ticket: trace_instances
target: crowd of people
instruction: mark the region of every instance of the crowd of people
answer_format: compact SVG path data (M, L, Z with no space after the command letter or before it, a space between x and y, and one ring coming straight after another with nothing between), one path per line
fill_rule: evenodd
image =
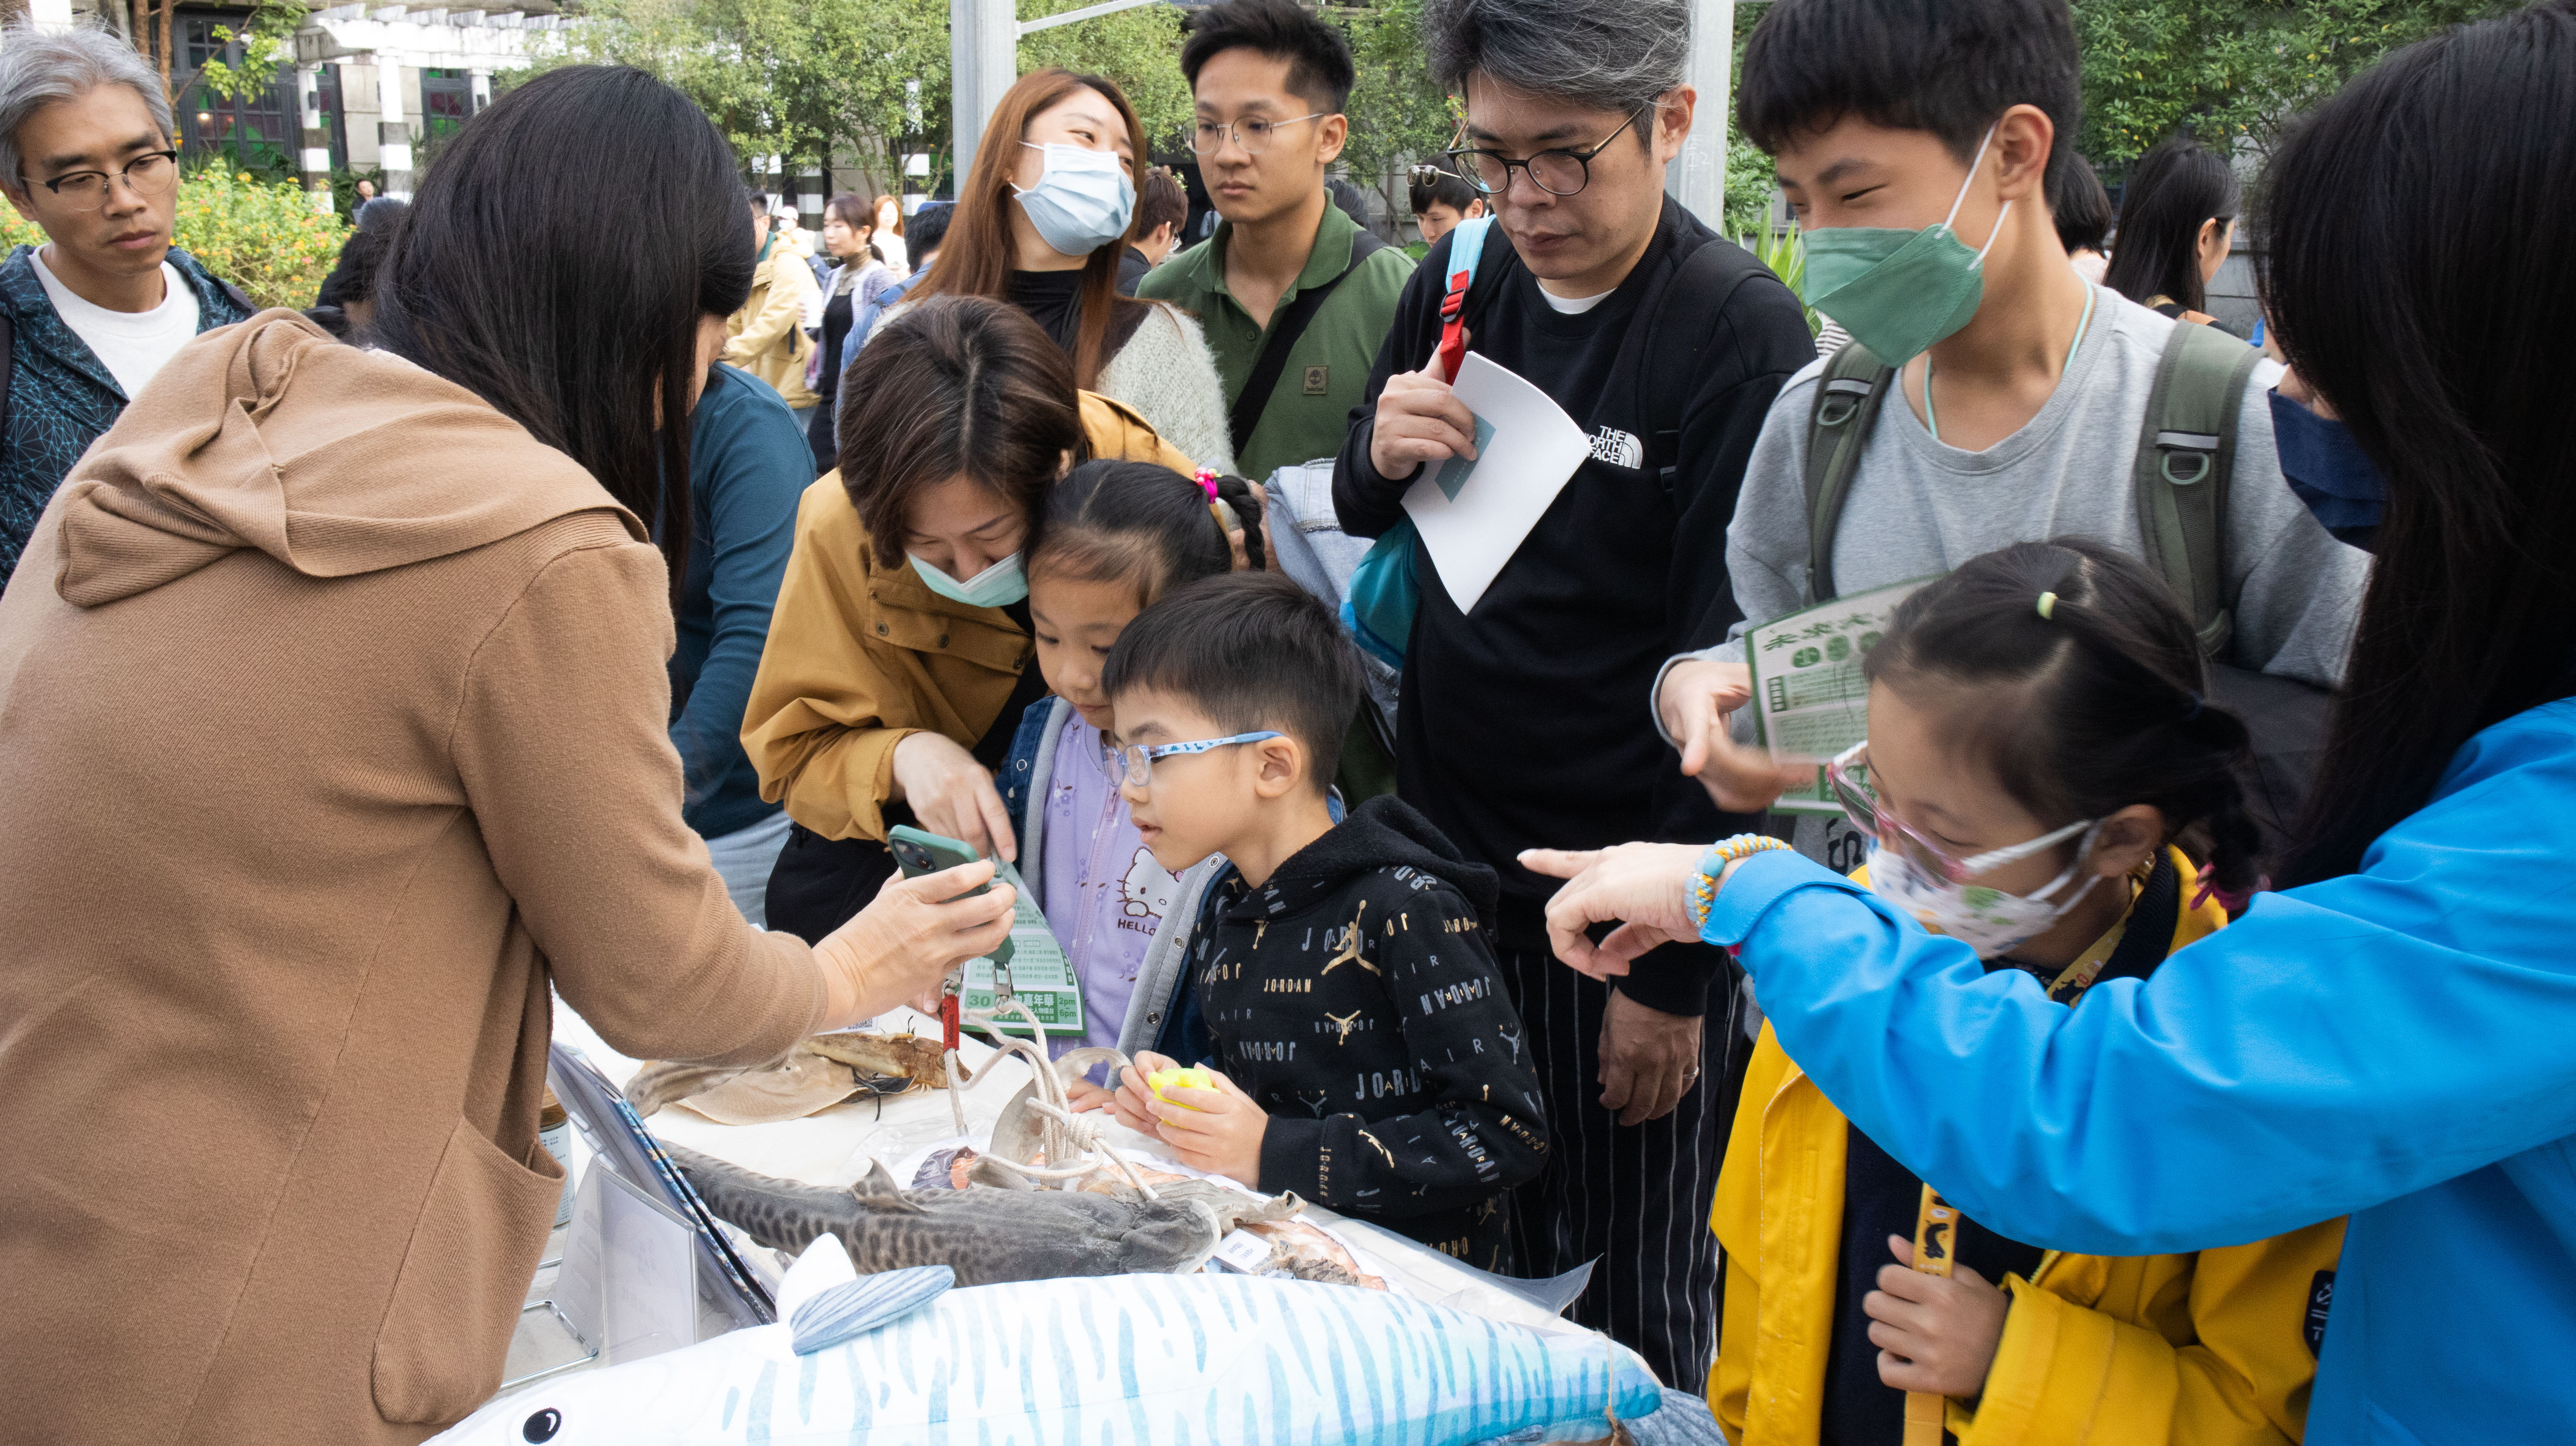
M2576 1083L2559 1039L2576 1009L2564 889L2576 680L2557 619L2576 599L2576 434L2548 350L2575 322L2576 0L2548 0L2398 50L2291 124L2251 190L2234 156L2177 136L2130 164L2117 207L2074 142L2082 60L2067 0L1777 0L1750 33L1728 121L1769 156L1807 254L1799 291L1667 194L1668 169L1714 118L1688 82L1689 0L1423 0L1424 47L1459 133L1409 176L1420 262L1335 200L1356 67L1342 32L1292 0L1227 0L1196 13L1178 55L1210 230L1111 80L1042 68L1001 95L951 204L840 194L810 235L679 92L636 70L575 65L516 84L444 146L411 201L370 200L312 309L262 311L170 240L181 158L161 78L109 31L10 29L0 47L0 190L48 239L0 262L0 747L0 1090L16 1121L0 1199L0 1319L0 1399L67 1439L417 1441L490 1395L563 1178L535 1135L555 1000L632 1057L752 1063L919 999L1008 932L1010 862L1072 963L1083 1017L1048 1046L1124 1053L1069 1093L1204 1171L1379 1223L1490 1272L1590 1278L1569 1312L1692 1389L1738 1446L1961 1442L2547 1440L2576 1429L2554 1362L2576 1331ZM1468 580L1411 522L1496 435L1453 386L1470 352L1552 400L1587 446L1498 572ZM1755 731L1758 627L1916 583L1857 643L1866 739L1812 758ZM2223 330L2209 296L2245 225L2259 242L2263 340ZM963 843L984 861L908 880L886 842L905 823ZM657 198L649 226L595 227L634 194Z

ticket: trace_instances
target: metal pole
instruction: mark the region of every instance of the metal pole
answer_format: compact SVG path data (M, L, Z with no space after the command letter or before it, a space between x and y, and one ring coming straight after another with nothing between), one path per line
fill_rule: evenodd
M380 50L374 55L379 103L379 164L383 177L380 194L408 202L412 197L413 182L410 131L406 117L403 57L398 53Z
M321 63L296 65L295 75L302 125L300 167L311 203L318 212L329 216L335 209L329 180L330 148L328 122L322 110L319 94Z
M1166 0L1104 0L1104 2L1017 24L1017 34L1021 36L1090 18L1166 2Z
M823 223L823 212L827 200L825 171L820 165L807 165L800 168L798 175L799 181L798 207L801 227L819 233Z
M1730 117L1734 0L1693 0L1692 30L1686 78L1698 93L1692 130L1681 153L1667 170L1667 191L1710 227L1722 229L1725 195L1725 161Z
M953 169L960 185L970 170L985 119L1016 77L1017 22L1013 0L951 0Z

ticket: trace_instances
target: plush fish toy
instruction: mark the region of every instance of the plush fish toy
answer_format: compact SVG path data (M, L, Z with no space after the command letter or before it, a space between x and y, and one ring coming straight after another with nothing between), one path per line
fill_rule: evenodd
M494 1402L434 1440L433 1446L649 1446L798 1442L1095 1446L1281 1446L1325 1442L1361 1446L1466 1446L1487 1441L1599 1441L1611 1433L1605 1411L1645 1417L1663 1404L1658 1382L1641 1360L1601 1336L1542 1333L1372 1291L1282 1278L1208 1274L1069 1278L954 1288L948 1266L926 1266L856 1277L840 1242L825 1235L801 1256L780 1287L780 1324L741 1330L652 1358L565 1377Z

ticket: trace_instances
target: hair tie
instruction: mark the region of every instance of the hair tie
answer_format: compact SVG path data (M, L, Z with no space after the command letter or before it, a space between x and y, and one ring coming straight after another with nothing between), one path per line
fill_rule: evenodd
M1217 499L1219 495L1218 480L1219 474L1212 468L1201 467L1194 473L1194 479L1210 500Z
M2057 601L2057 595L2053 592L2042 592L2037 599L2037 614L2043 620L2053 620L2053 611Z
M2204 699L2198 692L2187 690L2188 707L2178 720L2182 723L2188 723L2196 719L2203 710Z

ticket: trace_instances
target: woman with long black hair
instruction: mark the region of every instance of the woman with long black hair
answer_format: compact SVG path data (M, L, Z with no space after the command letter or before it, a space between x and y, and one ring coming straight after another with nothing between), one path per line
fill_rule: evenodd
M2576 412L2564 398L2565 352L2576 314L2576 2L2556 0L2398 51L2319 107L2278 151L2264 194L2268 306L2290 360L2341 431L2286 399L2285 467L2304 494L2348 509L2337 525L2375 529L2377 559L2292 889L2258 896L2234 926L2178 952L2147 981L2104 981L2082 1010L2062 1010L2017 972L1984 973L1966 944L1932 936L1868 893L1786 852L1734 862L1664 845L1530 859L1572 877L1549 911L1560 957L1597 973L1674 934L1737 946L1781 1045L1849 1119L1973 1220L2046 1247L2127 1256L2232 1244L2350 1212L2340 1272L2315 1282L2304 1324L2323 1351L2304 1439L2319 1443L2576 1440L2567 1363L2576 1338L2576 898L2567 881L2576 835ZM1615 918L1627 926L1596 947L1582 930Z
M2160 314L2207 324L2206 288L2229 255L2240 206L2240 185L2226 161L2189 139L2177 137L2152 148L2130 168L2104 284Z
M15 1433L85 1441L417 1442L491 1394L560 1195L564 1171L536 1142L555 991L627 1055L756 1064L913 995L1008 932L1009 889L966 900L986 864L894 887L817 946L747 925L682 814L682 767L668 735L672 598L690 539L688 413L752 273L747 203L728 146L685 97L637 71L579 66L529 80L465 126L430 169L376 288L375 351L346 346L290 311L201 335L70 472L0 603L0 729L11 765L0 809L0 1094L11 1114L0 1186L0 1395ZM600 231L592 222L638 192L655 197L654 224Z

